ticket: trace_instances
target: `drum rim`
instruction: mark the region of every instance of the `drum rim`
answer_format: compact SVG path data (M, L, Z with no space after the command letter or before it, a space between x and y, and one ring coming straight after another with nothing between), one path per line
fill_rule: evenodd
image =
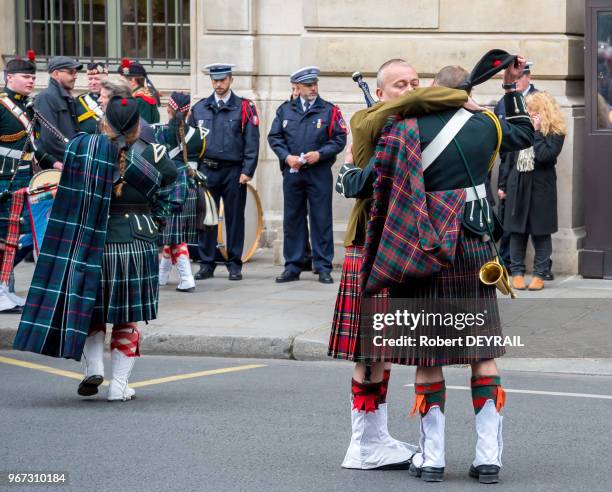
M258 212L258 221L256 233L256 240L248 251L241 258L243 263L248 262L254 254L258 248L263 230L263 210L260 198L256 188L249 183L246 183L247 188L250 188L253 192ZM217 238L218 248L224 259L228 260L228 255L223 238L223 227L224 221L219 221L218 227ZM219 212L220 217L224 215L224 205L222 201L220 201Z
M47 169L40 171L33 175L28 184L28 194L35 194L39 192L38 188L32 188L32 184L36 178L42 175L58 175L61 179L61 171L57 169ZM59 184L59 178L56 184L55 182L52 186L57 187ZM39 191L47 191L46 189ZM51 184L50 182L46 184Z

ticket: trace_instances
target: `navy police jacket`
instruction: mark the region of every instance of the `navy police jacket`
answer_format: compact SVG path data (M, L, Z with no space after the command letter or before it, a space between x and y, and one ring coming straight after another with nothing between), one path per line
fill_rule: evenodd
M207 98L198 102L193 106L188 124L192 126L203 126L211 131L206 139L206 147L203 158L236 163L242 165L242 174L253 176L258 163L259 143L259 120L255 106L252 101L237 96L232 92L230 99L223 107L219 108L215 100L214 94Z
M347 128L339 108L318 96L308 111L304 114L301 99L298 97L291 101L286 101L278 109L270 131L268 135L268 142L279 159L281 172L286 165L286 156L305 154L311 151L318 151L320 155L320 161L315 165L333 165L337 156L345 147L347 140Z

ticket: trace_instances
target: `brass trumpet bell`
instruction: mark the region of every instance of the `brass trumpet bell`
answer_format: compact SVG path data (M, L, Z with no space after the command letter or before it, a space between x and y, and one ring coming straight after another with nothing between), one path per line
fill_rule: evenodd
M486 285L493 285L504 295L509 295L513 299L517 298L511 286L508 273L505 267L500 263L498 258L496 256L493 260L486 263L480 268L479 274L479 278L482 283Z

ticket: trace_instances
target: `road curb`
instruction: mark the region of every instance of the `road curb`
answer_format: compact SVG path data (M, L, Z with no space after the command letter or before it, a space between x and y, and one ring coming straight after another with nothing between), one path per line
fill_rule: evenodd
M313 338L309 332L295 337L248 337L201 335L168 335L156 333L147 334L145 330L141 340L141 349L144 354L159 355L178 355L281 359L294 359L300 361L319 361L330 360L327 354L327 343ZM577 375L612 376L612 358L582 358L568 359L541 358L533 359L504 357L497 360L498 365L502 371L514 371ZM11 350L17 328L0 328L0 350Z

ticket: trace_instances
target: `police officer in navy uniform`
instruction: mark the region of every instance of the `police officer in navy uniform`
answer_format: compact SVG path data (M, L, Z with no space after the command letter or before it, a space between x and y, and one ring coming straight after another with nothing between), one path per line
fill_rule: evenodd
M268 137L268 142L279 159L283 175L284 215L283 219L285 270L275 281L281 283L298 280L302 270L306 244L304 235L305 221L309 215L314 270L318 272L320 283L334 283L331 274L334 249L332 218L332 197L333 181L331 168L338 154L344 149L347 139L347 128L338 107L322 99L318 94L318 78L320 71L318 67L305 67L292 74L291 82L298 84L300 96L279 106Z
M215 63L204 67L210 74L214 91L212 95L194 105L188 123L192 126L202 126L210 130L200 168L207 178L209 189L218 205L222 197L224 205L224 218L227 234L227 265L230 280L242 280L242 255L245 229L244 216L246 201L246 185L253 177L258 162L259 144L259 120L254 103L233 93L231 86L233 81L232 70L233 64ZM210 231L200 233L198 248L201 266L195 277L196 281L212 277L214 274L217 245L217 229L212 227Z

